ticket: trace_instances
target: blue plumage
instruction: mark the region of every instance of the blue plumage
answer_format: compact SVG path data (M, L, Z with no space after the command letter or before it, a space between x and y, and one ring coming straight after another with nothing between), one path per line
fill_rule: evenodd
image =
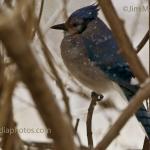
M130 69L128 64L124 59L118 52L118 46L109 28L98 18L94 21L89 23L88 26L89 28L84 31L83 31L82 35L84 39L84 41L86 48L88 58L98 66L104 73L112 80L118 83L120 85L119 80L122 80L127 83L130 84L131 80L134 76L131 70ZM97 26L100 28L92 28L90 27L93 26ZM92 29L92 33L91 30L91 29ZM89 34L90 31L90 36Z
M129 65L119 52L118 50L119 48L117 43L111 31L105 24L102 20L98 18L98 9L99 11L98 5L91 5L80 9L73 12L66 22L63 24L56 25L51 28L56 29L61 29L66 31L67 33L63 40L61 44L61 53L65 64L71 73L82 83L88 87L101 93L103 91L110 87L111 81L113 81L118 84L124 93L128 100L130 100L132 96L136 93L140 86L131 84L131 79L134 78L134 75L130 69ZM150 112L147 111L143 104L136 114L137 119L141 122L149 138L150 136Z
M98 13L99 10L98 5L93 5L95 4L88 6L77 10L71 14L70 18L74 18L72 17L77 18L75 17L81 18L85 20L88 19L88 20L95 19L97 17Z

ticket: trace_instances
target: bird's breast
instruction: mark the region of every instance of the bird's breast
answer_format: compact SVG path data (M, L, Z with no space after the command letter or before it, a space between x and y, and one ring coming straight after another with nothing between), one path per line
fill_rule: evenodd
M89 59L88 58L86 53L86 49L84 45L84 40L83 42L82 36L78 35L73 35L75 36L68 36L64 38L61 44L61 53L64 63L73 76L77 79L83 84L87 87L97 92L103 92L107 89L108 90L113 87L111 82L97 66Z

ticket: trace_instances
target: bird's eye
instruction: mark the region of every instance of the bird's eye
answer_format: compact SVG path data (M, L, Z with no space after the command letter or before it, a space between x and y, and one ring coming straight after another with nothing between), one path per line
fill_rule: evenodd
M73 27L77 27L78 25L75 23L73 23Z
M73 22L73 23L69 25L71 25L70 28L72 27L72 30L76 31L76 33L82 33L85 29L86 28L86 24L85 24L81 22L80 23L78 22Z

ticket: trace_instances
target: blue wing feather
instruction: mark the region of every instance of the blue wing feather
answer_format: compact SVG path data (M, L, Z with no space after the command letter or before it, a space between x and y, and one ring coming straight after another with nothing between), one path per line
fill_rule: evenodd
M96 32L93 31L93 34L87 36L88 32L89 31L85 31L85 33L83 33L83 36L87 52L87 55L91 61L99 67L110 79L120 84L119 81L123 81L129 83L134 76L127 63L121 55L121 54L118 53L118 47L116 42L111 32L103 22L99 19L98 18L96 24L100 23L99 24L99 29L95 29L97 30L101 30Z
M116 42L111 32L103 22L99 19L97 19L95 23L94 21L88 25L93 27L87 29L82 35L85 43L86 48L86 52L89 59L103 71L107 77L113 81L115 81L121 88L126 96L128 100L130 100L132 96L136 93L140 86L136 85L132 85L130 84L131 80L134 76L127 63L122 56L118 52L118 47ZM150 126L149 128L150 122L150 114L143 105L142 105L136 113L137 118L142 124L148 136L149 138L150 136ZM93 28L94 26L99 28Z

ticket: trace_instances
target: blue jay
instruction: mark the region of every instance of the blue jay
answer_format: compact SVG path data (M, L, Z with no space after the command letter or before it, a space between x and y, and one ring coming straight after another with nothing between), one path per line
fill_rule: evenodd
M127 99L130 100L132 96L136 93L139 88L139 85L135 85L131 84L131 80L135 77L126 61L121 55L118 50L119 49L110 29L106 26L102 20L98 18L98 12L99 10L98 5L93 4L93 5L88 6L75 11L71 15L65 23L52 26L51 29L65 30L65 35L62 41L61 46L61 54L64 62L69 71L83 84L94 91L98 93L102 93L109 90L113 88L114 86L113 82L117 83L122 90ZM143 126L149 139L150 136L150 112L147 111L144 106L144 105L137 111L136 116L138 120Z

